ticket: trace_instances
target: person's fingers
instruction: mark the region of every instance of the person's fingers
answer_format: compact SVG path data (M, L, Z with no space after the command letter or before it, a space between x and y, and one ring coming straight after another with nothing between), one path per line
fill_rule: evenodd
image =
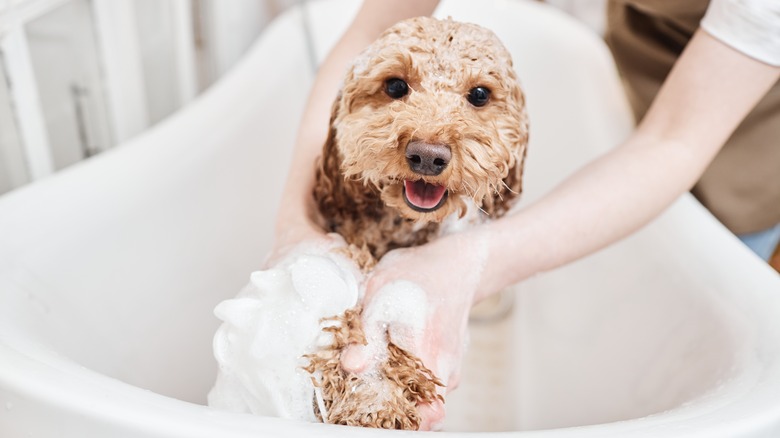
M441 430L445 416L445 410L443 402L439 400L437 400L429 404L424 404L418 405L418 414L420 415L421 419L419 430L426 431L436 431Z
M345 371L353 373L361 373L367 369L370 358L367 347L357 344L352 344L344 348L341 357L341 366Z
M400 348L408 352L413 353L423 351L422 339L423 335L420 330L403 323L392 323L388 325L387 333L388 340Z

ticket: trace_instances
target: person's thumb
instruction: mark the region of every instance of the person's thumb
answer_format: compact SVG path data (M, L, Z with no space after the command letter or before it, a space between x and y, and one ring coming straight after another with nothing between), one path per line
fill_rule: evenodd
M341 357L341 368L350 373L360 374L368 368L371 356L369 352L369 348L367 346L359 344L350 344L343 350Z

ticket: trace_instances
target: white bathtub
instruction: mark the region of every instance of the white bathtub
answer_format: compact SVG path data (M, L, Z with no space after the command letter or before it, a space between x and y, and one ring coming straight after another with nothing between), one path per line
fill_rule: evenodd
M260 264L270 244L272 224L297 122L312 75L302 23L310 21L315 56L320 59L356 10L356 2L336 0L310 3L305 14L297 8L275 21L239 66L194 104L135 140L46 180L0 198L0 437L167 437L376 436L392 432L330 426L219 412L202 405L217 373L210 343L219 322L211 313L218 301L234 296ZM643 231L597 255L519 284L511 310L505 317L472 325L473 342L465 365L463 386L449 397L445 436L465 431L510 431L522 437L780 437L780 278L748 251L688 195ZM438 15L480 23L495 30L510 49L527 92L532 131L524 203L534 200L578 166L625 138L632 124L611 59L599 39L562 14L531 2L453 0L443 4Z

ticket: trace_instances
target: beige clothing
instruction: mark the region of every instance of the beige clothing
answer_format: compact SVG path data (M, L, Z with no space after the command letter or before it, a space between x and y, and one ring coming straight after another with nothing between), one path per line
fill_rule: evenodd
M692 192L716 217L735 233L740 234L763 230L780 222L780 85L776 84L740 125L706 171ZM637 120L643 116L675 61L698 27L708 5L708 0L609 0L606 39L623 78L628 96Z

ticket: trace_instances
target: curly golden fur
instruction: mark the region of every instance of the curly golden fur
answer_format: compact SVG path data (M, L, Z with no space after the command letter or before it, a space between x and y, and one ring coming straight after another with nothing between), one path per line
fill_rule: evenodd
M435 390L443 385L420 360L391 342L388 346L387 358L375 372L371 379L345 372L340 366L339 360L342 349L352 343L366 344L366 340L359 320L360 308L348 309L343 316L327 319L335 324L328 326L325 330L333 335L333 344L305 357L310 361L304 369L320 378L312 378L313 384L320 389L322 400L322 412L316 399L313 406L317 417L328 423L355 426L364 426L389 429L418 430L421 420L416 409L417 405L443 399Z
M323 228L341 234L350 245L347 253L366 271L390 249L424 244L437 236L441 222L450 215L464 216L469 208L479 208L481 215L492 219L506 213L520 192L528 134L524 97L513 68L510 56L494 33L476 25L422 17L401 22L389 29L358 58L346 76L341 93L333 106L329 134L316 169L316 187L313 193ZM416 357L389 342L387 358L380 369L381 391L340 367L341 352L348 343L366 343L359 325L359 311L354 309L334 319L340 323L328 329L335 337L332 345L307 356L313 379L322 398L313 406L323 420L331 423L405 429L419 428L416 405L442 399L435 389L442 384Z

